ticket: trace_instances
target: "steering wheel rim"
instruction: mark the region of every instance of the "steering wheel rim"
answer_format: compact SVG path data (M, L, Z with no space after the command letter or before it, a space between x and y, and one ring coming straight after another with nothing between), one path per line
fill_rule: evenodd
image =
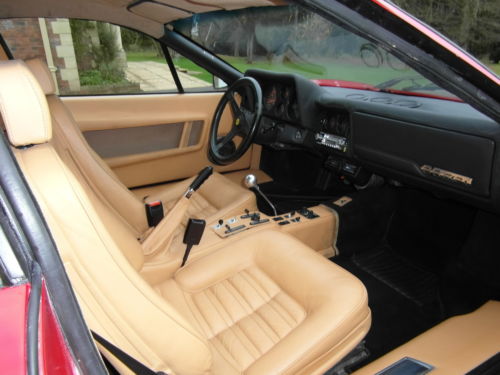
M210 130L209 145L209 160L218 165L227 165L239 159L248 149L253 142L262 113L262 91L258 82L253 77L242 77L236 81L228 88L219 102L215 111ZM223 112L229 103L232 116L232 125L230 130L224 137L218 138L218 132ZM220 150L237 136L242 137L242 140L236 149L228 154L222 154ZM241 96L241 101L239 104L234 96L235 92Z

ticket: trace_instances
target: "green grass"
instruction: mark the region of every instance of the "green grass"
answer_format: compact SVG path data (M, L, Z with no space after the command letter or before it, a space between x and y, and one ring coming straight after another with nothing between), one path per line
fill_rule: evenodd
M208 72L191 61L183 57L177 57L173 59L174 65L183 70L187 70L189 72L195 77L202 80L212 84L212 74Z
M488 63L490 64L486 64L490 69L498 75L500 75L500 64L494 64Z
M410 75L416 75L409 70L395 70L387 66L383 65L377 68L372 68L368 67L363 64L350 63L340 60L327 60L319 61L319 65L303 63L301 64L284 63L276 64L263 60L254 62L250 65L244 58L226 57L221 57L242 72L248 69L262 69L290 73L297 73L305 77L313 79L334 79L361 82L375 85L395 78Z
M360 82L375 85L396 78L406 76L413 76L418 75L410 70L395 70L385 64L376 68L371 68L361 63L355 61L348 62L337 59L319 61L319 65L304 63L298 64L286 63L272 63L264 59L256 60L250 65L245 58L228 56L220 56L226 61L237 69L243 72L249 69L261 69L289 73L297 73L311 79L334 79ZM176 57L173 62L179 69L186 70L195 77L210 83L212 82L212 75L205 70L184 57ZM156 56L154 51L147 51L143 52L127 52L127 61L153 61L165 63L164 58ZM488 67L497 74L500 74L500 64L488 64Z

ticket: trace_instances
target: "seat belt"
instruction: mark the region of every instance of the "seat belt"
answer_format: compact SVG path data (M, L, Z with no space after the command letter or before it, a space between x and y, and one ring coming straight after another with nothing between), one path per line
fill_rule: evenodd
M136 375L168 375L162 371L156 372L134 358L122 350L111 343L95 332L91 331L93 338L116 358L120 361Z

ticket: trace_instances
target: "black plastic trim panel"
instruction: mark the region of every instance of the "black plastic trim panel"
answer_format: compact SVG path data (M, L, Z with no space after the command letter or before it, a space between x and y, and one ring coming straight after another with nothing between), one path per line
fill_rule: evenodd
M484 196L489 196L490 191L491 173L495 144L491 139L484 138L446 130L438 129L413 123L394 120L360 112L354 112L352 116L354 153L356 157L385 165L422 179L438 181L453 188L467 191ZM472 179L471 184L460 182L426 173L420 168L424 165L454 173Z

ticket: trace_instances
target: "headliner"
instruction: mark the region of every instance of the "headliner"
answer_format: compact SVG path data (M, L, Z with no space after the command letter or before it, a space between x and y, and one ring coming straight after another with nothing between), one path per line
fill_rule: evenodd
M182 18L189 17L193 14L221 10L230 10L256 6L269 6L278 5L282 1L268 0L143 0L136 1L120 0L0 0L0 10L1 18L42 17L52 18L56 17L67 18L81 18L108 22L129 27L143 32L157 38L163 35L164 24Z

